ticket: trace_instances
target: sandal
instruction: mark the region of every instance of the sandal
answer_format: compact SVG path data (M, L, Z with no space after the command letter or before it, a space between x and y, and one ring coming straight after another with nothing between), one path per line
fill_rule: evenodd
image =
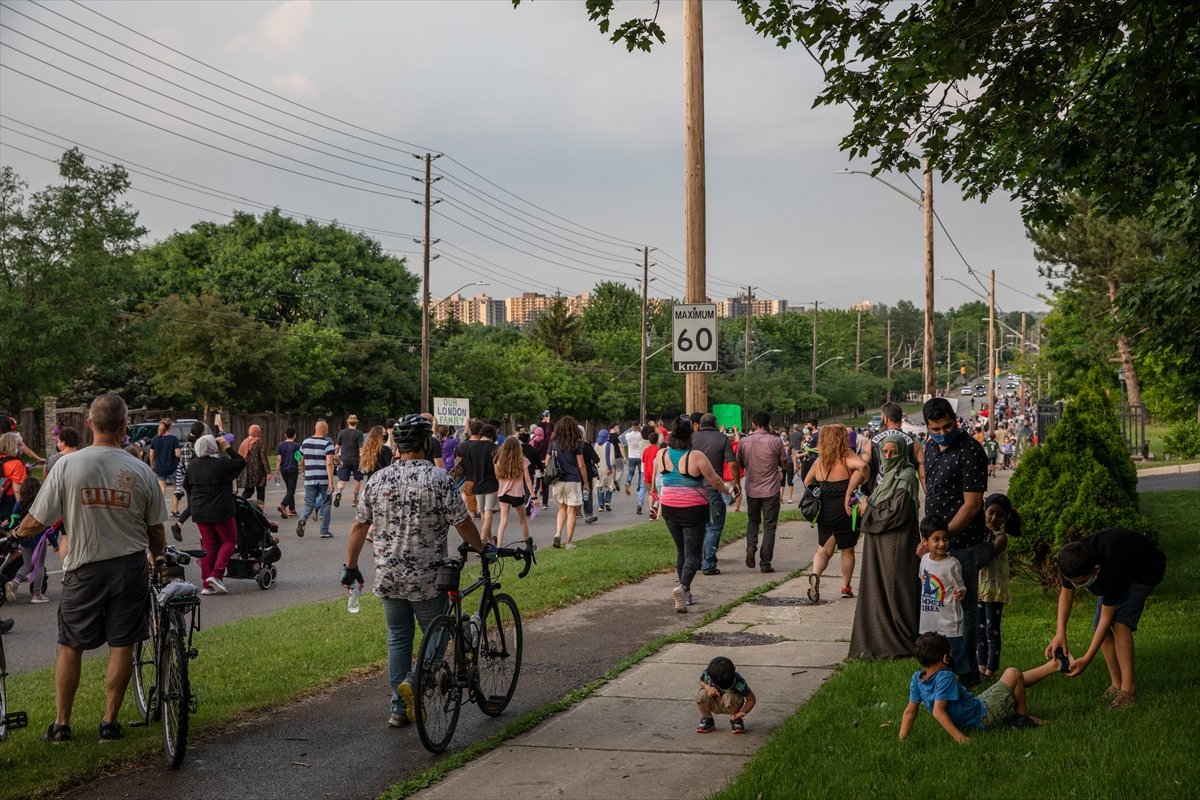
M1110 685L1103 693L1101 696L1101 699L1108 699L1114 697L1121 691L1118 687Z
M809 579L809 585L807 593L807 597L811 602L816 603L820 601L820 595L819 591L820 587L820 575L812 574Z
M1114 698L1109 706L1109 710L1118 710L1126 708L1134 704L1136 700L1136 692L1126 692L1122 690L1118 690L1115 694Z

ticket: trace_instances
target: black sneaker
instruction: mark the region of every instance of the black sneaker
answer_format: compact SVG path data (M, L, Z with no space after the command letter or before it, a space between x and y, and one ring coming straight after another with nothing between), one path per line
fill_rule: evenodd
M307 520L306 518L302 518L298 520L296 530L296 535L299 537L303 537Z
M713 731L715 728L715 720L711 717L703 717L697 725L696 732L699 733L707 733Z
M336 508L340 507L341 497L341 491L335 493L333 501L333 506Z
M174 539L178 542L182 542L182 531L181 526L177 523L173 523L171 526L171 531Z
M1009 726L1015 729L1035 729L1040 727L1039 723L1027 715L1015 715L1009 722Z
M754 550L749 550L749 548L746 552L746 556L745 563L747 567L753 569L755 566L755 556L756 554Z
M714 568L703 570L702 573L703 575L708 576L713 576L722 574L719 568L713 567Z
M743 734L746 732L744 722L741 718L735 720L731 720L731 732L734 734Z
M101 743L116 741L122 738L122 730L119 722L114 721L112 722L101 722L99 728L99 739Z
M52 722L43 736L43 740L54 744L69 742L71 739L71 729L69 725L58 725Z
M7 633L12 630L15 624L15 620L11 618L7 619L0 619L0 634Z

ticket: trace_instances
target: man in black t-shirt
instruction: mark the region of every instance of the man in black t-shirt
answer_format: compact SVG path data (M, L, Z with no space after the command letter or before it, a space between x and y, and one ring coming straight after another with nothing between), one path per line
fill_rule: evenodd
M353 477L354 483L353 503L356 507L363 475L359 469L359 456L364 437L363 433L358 428L358 418L354 413L347 417L347 427L340 432L335 442L335 456L339 464L337 471L337 486L333 501L334 507L339 507L345 483Z
M1110 686L1104 695L1112 698L1110 709L1121 709L1136 701L1133 633L1137 628L1147 597L1164 578L1166 566L1166 556L1150 539L1124 528L1107 528L1064 546L1060 551L1058 560L1062 581L1058 604L1056 635L1046 647L1047 657L1069 658L1070 652L1067 640L1067 627L1077 590L1087 588L1097 597L1093 636L1086 654L1069 662L1068 677L1077 677L1083 673L1098 651L1102 652L1110 675Z
M944 397L935 397L925 403L923 411L930 437L924 450L925 482L925 516L937 515L949 520L950 547L948 554L961 563L965 594L961 602L963 613L964 643L968 660L967 683L974 687L980 680L976 655L979 569L990 561L993 547L988 541L984 515L983 499L987 486L988 459L981 445L960 428L952 406ZM924 540L918 548L918 555L924 555Z

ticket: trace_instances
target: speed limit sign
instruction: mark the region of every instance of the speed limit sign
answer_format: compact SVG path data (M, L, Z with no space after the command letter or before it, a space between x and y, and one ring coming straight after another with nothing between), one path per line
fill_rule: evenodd
M715 373L717 369L717 344L718 322L715 304L681 304L673 306L672 313L673 368L675 372L694 372Z

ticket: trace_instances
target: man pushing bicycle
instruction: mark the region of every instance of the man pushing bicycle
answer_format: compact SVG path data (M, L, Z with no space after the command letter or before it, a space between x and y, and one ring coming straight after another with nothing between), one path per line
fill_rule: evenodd
M387 629L389 683L392 688L389 727L400 728L415 720L412 657L415 620L424 632L431 621L447 609L447 597L435 589L436 567L431 565L447 556L449 530L452 525L467 544L479 553L484 547L477 528L450 476L424 458L433 423L414 413L397 422L392 431L398 460L373 475L362 491L349 537L341 584L348 588L365 583L357 563L370 528L372 532L375 567L374 593L382 599Z

